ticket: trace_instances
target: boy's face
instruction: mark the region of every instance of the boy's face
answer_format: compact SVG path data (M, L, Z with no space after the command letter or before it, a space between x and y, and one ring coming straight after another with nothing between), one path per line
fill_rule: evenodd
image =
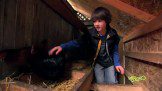
M98 32L102 32L106 30L106 24L105 20L98 19L94 21L93 22L94 26Z

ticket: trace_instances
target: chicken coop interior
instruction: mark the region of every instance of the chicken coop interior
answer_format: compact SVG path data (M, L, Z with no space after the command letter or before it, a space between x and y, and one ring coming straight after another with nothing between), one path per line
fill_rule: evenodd
M0 91L162 91L162 21L162 0L0 0ZM93 28L93 23L91 20L91 15L95 8L99 7L101 6L109 9L112 15L112 20L110 26L115 29L120 37L119 47L120 61L121 65L124 67L125 75L117 74L117 77L119 84L99 84L95 83L93 68L91 67L92 61L88 59L76 57L72 55L80 55L80 50L67 52L61 54L57 57L48 59L48 53L51 48L60 45L69 41L77 39L88 31L88 29ZM36 66L36 65L43 57L47 62ZM59 67L52 67L53 62L50 60L58 60L53 64L59 64ZM63 63L59 60L65 61ZM54 77L50 76L54 74Z

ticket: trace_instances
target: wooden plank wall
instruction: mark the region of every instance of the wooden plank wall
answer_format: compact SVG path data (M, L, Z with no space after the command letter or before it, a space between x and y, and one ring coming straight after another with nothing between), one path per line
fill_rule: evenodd
M143 84L151 91L162 91L162 79L158 79L162 77L162 46L161 48L162 42L162 22L161 24L162 18L162 13L161 15L157 17L148 23L144 25L142 26L144 27L135 27L132 32L129 32L128 35L123 38L125 43L124 42L125 48L125 69L132 75L128 75L128 77L135 76L137 77L144 76L147 78L143 81L144 80L139 80L132 83L135 84ZM132 36L130 37L127 36Z
M60 16L56 13L50 8L40 0L0 0L0 50L2 50L10 48L19 48L27 46L31 46L33 43L41 41L45 39L48 39L51 43L51 45L59 45L59 44L67 41L72 39L75 32L73 26L71 25L67 22Z

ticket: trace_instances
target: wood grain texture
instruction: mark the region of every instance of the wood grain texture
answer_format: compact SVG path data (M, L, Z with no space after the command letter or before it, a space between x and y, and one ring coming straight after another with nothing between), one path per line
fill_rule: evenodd
M4 26L4 13L5 9L4 11L5 7L5 0L0 0L0 13L1 11L0 16L0 51L2 49L3 45L2 41L3 43L3 36L4 28L3 30Z
M4 17L5 15L4 20L4 31L3 35L4 33L3 38L3 47L6 48L4 47L9 48L14 48L15 46L15 36L16 26L17 18L16 20L17 16L16 18L17 14L17 0L6 0L5 2L5 6Z
M51 46L58 45L64 42L66 42L72 39L73 37L72 32L75 30L70 30L75 28L72 28L70 27L76 27L72 25L63 17L61 17L65 15L60 15L57 13L48 5L40 0L1 0L0 3L0 50L3 50L13 48L20 48L30 46L33 44L36 44L46 39L47 40L51 43ZM71 14L73 12L69 11L67 11ZM78 29L75 29L77 33L78 31L79 33ZM59 3L62 5L63 4L64 6L63 2ZM59 8L61 8L61 6L56 6Z
M124 54L128 57L129 57L141 60L154 63L158 64L162 64L162 53L143 53L131 52L127 52Z
M102 2L112 6L115 7L121 11L123 11L128 14L130 14L130 15L135 17L146 22L146 23L150 21L156 17L143 11L136 8L134 8L134 7L122 2L119 0L100 0L100 2Z
M160 15L151 21L146 24L139 26L141 27L138 26L131 30L133 31L129 32L125 37L124 35L123 42L127 42L134 39L138 38L147 34L153 31L155 31L161 28L162 28L162 21L161 23L162 19L162 14Z

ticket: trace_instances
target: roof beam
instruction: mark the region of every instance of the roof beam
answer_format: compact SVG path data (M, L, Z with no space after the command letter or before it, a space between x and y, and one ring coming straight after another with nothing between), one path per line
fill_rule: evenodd
M156 17L143 11L134 7L123 2L119 0L97 0L99 1L106 4L110 5L120 10L121 11L122 11L134 17L147 23L148 22L155 18Z
M83 31L83 32L87 29L85 25L78 19L76 14L74 12L70 6L67 1L59 0L41 0L44 2L52 9L56 12L68 22L78 29Z
M149 33L157 30L162 28L162 21L161 23L162 19L162 14L160 15L156 18L149 22L149 23L138 26L134 28L133 29L130 33L129 31L128 33L125 37L124 35L123 42L128 42L132 40L136 39Z

